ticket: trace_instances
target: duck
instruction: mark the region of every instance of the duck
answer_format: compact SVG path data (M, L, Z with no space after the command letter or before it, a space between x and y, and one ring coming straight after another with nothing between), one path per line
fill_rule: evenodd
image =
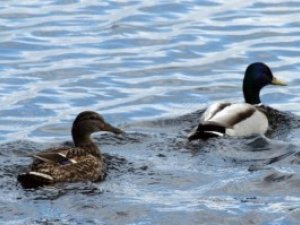
M276 85L283 86L287 85L285 82L275 77L269 67L264 63L260 62L256 62L251 64L246 68L243 81L243 85L242 89L245 103L215 103L208 107L201 117L198 125L188 136L189 141L200 139L205 140L214 137L230 136L233 137L248 137L256 135L264 135L267 131L269 127L269 122L267 108L261 103L260 96L260 92L266 85Z
M85 111L78 114L73 123L71 131L74 144L74 147L64 147L50 148L36 154L31 155L33 161L27 172L18 175L17 179L21 186L26 189L31 188L36 188L47 185L64 182L78 182L89 181L94 182L103 180L105 174L104 169L105 168L103 158L99 149L96 144L92 141L91 136L92 133L100 131L106 131L118 134L124 133L121 129L117 128L106 122L101 115L93 111Z

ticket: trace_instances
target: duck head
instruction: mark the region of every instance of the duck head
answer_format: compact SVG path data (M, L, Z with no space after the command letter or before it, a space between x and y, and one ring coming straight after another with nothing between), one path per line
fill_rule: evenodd
M287 85L286 83L280 80L273 76L273 74L271 70L266 64L260 62L257 62L250 64L247 68L245 72L243 83L243 91L245 102L249 103L250 104L257 104L261 103L259 95L262 88L267 85L278 85L283 86Z
M84 111L79 114L76 118L73 123L72 130L72 135L75 146L79 146L80 145L84 143L82 142L89 142L90 140L90 135L95 132L100 131L108 131L117 134L123 133L124 132L120 129L113 126L104 120L104 118L99 114L95 112L91 111Z

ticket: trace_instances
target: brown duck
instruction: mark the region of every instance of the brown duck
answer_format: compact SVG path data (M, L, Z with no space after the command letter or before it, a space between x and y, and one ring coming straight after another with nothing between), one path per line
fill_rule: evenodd
M98 148L91 139L91 134L98 131L109 131L118 134L123 131L115 127L104 121L103 117L96 112L88 111L84 111L79 114L73 123L72 130L72 136L75 146L76 147L67 147L51 148L32 156L34 160L28 172L18 175L17 179L24 188L35 188L40 186L63 182L98 181L103 179L104 171L103 161L100 150Z

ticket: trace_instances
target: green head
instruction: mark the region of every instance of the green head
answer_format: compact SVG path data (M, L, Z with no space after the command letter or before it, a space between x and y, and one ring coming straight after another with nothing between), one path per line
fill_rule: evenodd
M270 84L275 85L279 85L283 86L287 84L282 81L281 81L275 77L274 77L272 72L269 67L265 64L260 62L257 62L250 64L247 68L245 72L243 83L243 91L245 102L249 103L250 104L257 104L261 103L259 95L260 94L260 90L265 86Z

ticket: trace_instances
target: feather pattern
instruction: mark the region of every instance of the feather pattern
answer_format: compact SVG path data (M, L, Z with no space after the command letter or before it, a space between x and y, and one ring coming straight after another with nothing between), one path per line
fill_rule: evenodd
M243 91L245 103L217 103L212 105L205 111L200 119L199 125L188 136L188 140L201 139L207 139L211 137L217 137L225 135L238 137L249 136L260 134L265 134L268 129L269 124L265 107L262 107L259 95L261 89L265 86L270 84L283 86L287 84L273 76L271 69L265 64L260 62L256 62L249 65L246 70L243 81Z
M267 131L268 127L268 121L266 115L255 106L245 103L228 104L220 103L216 103L211 105L204 114L197 128L194 132L189 135L189 139L194 140L192 139L201 138L202 135L205 137L201 139L207 139L206 137L208 133L213 137L226 135L239 137L255 135L259 134L263 134ZM223 106L226 105L226 107Z
M91 140L90 135L94 132L102 130L109 131L117 134L122 132L120 129L116 128L105 122L102 116L94 112L88 111L79 114L73 123L72 132L72 137L76 147L65 147L51 148L33 155L33 162L28 172L18 175L18 180L24 188L33 188L54 183L61 182L95 181L102 180L104 176L104 169L103 160L99 149Z

